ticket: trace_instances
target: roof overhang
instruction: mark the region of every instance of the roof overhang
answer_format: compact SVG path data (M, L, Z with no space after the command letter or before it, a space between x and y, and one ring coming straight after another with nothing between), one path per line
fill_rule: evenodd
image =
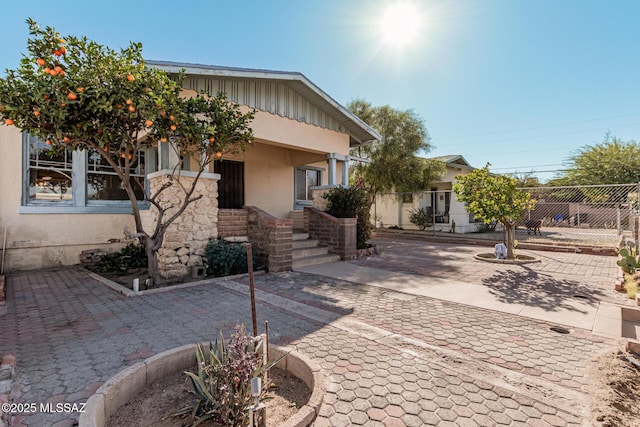
M307 78L302 73L230 67L149 60L145 62L149 66L163 70L170 74L177 74L183 71L185 75L220 77L225 77L237 79L275 81L282 82L292 89L329 114L340 123L341 127L350 135L350 147L358 146L380 140L381 136L367 124L336 101Z

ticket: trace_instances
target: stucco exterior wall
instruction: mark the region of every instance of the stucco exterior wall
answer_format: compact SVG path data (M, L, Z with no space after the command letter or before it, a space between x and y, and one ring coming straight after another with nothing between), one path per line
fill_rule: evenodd
M22 170L22 136L20 130L14 127L0 126L0 246L6 225L7 229L7 249L4 268L6 272L18 270L78 264L81 250L100 248L110 251L119 249L124 243L109 244L108 239L124 239L123 229L127 226L134 230L133 216L129 214L23 214L18 212L21 204L23 171Z
M118 250L125 243L109 243L109 239L123 239L125 226L134 231L135 227L132 214L20 213L23 174L22 137L20 130L14 127L0 126L0 246L5 226L7 226L7 250L5 258L5 271L78 264L80 251L97 248L109 251ZM349 136L344 133L308 124L269 113L258 111L252 126L257 143L244 154L234 158L245 162L245 204L259 207L277 218L285 218L294 206L294 185L295 167L306 165L323 169L322 184L327 185L328 175L327 153L349 154ZM342 179L342 162L337 162L336 178L339 184ZM150 215L144 214L145 223L150 221Z

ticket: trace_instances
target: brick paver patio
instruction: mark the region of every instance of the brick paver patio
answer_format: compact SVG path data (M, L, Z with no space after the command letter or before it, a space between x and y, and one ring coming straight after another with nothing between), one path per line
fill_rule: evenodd
M269 320L272 343L292 345L319 364L327 377L328 391L315 426L472 425L579 425L590 424L586 377L589 359L614 347L614 342L592 336L588 331L575 330L570 334L558 334L550 329L550 324L517 316L303 273L256 274L259 321ZM19 374L15 395L21 402L83 402L107 379L125 367L166 349L193 342L212 339L218 328L230 333L236 323L251 324L246 278L131 298L124 297L88 276L85 270L73 267L12 274L8 278L8 309L0 318L0 354L16 352ZM33 414L12 416L11 426L72 425L78 414ZM605 258L596 270L583 276L586 282L609 274ZM457 280L479 281L496 271L476 275L461 277Z

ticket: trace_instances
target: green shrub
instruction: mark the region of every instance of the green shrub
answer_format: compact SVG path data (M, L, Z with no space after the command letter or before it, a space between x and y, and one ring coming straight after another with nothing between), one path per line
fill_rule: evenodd
M134 268L144 268L148 266L147 256L144 246L130 243L119 251L103 256L97 266L101 272L125 272Z
M428 227L432 225L433 221L433 211L431 207L425 207L417 209L409 209L410 216L409 221L413 224L417 226L420 230L424 230Z
M221 239L210 239L205 248L205 255L207 259L208 265L207 273L218 277L246 273L248 272L247 255L246 247L240 243L228 242Z
M350 187L337 187L330 190L322 196L328 200L327 213L337 218L357 218L357 249L364 249L368 247L368 242L371 236L370 211L372 203L372 198L370 193L366 188L362 180L360 178L357 183Z

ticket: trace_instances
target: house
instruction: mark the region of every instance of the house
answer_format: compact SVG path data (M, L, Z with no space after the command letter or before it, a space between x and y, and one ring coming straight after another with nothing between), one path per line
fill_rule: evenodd
M292 229L308 227L303 218L303 208L312 206L313 188L321 186L348 185L349 148L381 138L376 132L300 73L150 61L146 65L165 70L171 74L184 70L185 77L183 86L187 95L190 91L225 92L229 98L247 109L256 108L255 118L251 125L255 136L255 145L242 155L227 158L215 163L203 180L214 183L208 191L213 201L205 205L210 219L205 219L206 227L188 235L173 233L184 241L197 237L206 241L209 237L250 236L272 240L256 242L259 251L268 251L282 235L291 237ZM124 228L134 229L130 203L118 186L117 179L101 159L86 152L51 153L43 143L13 127L0 126L0 233L7 229L5 267L6 271L76 264L82 251L98 248L107 251L120 248ZM135 179L145 182L147 189L169 169L181 162L184 179L189 177L190 159L180 159L160 143L157 148L140 153ZM291 269L291 243L281 252L271 258L274 271ZM178 257L189 257L194 251L175 248ZM273 228L282 229L279 233L270 234Z
M452 191L456 175L471 173L475 168L470 165L462 155L449 155L430 158L443 161L446 166L446 171L440 181L431 183L431 188L427 191L408 193L396 193L377 195L373 211L376 219L377 225L385 227L394 226L406 229L418 229L410 221L411 210L424 208L432 215L434 220L428 229L438 231L462 233L477 232L476 222L473 217L465 208L464 204L457 201Z

